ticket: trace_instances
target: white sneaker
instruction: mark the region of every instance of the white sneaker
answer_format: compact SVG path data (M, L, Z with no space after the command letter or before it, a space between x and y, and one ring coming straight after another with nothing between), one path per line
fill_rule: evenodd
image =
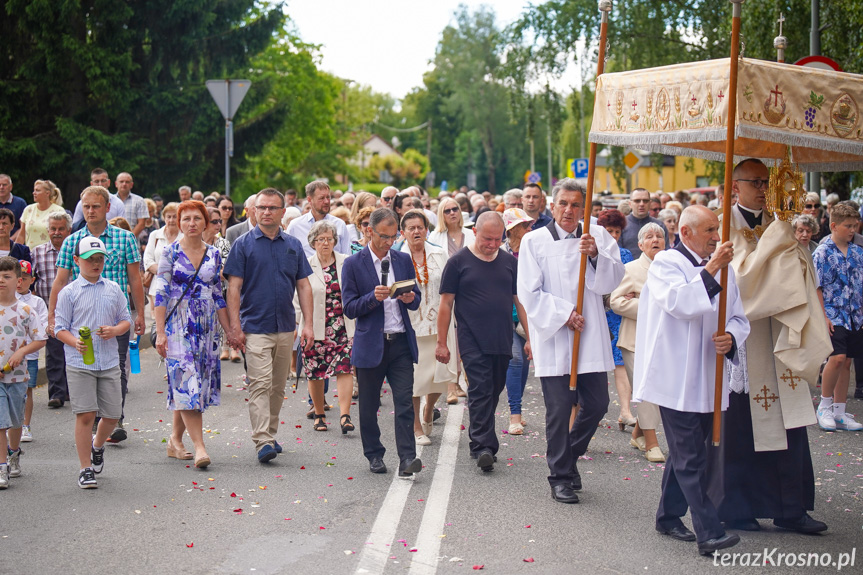
M32 442L33 438L30 426L24 425L22 427L22 431L21 442Z
M426 446L431 445L431 441L429 437L425 435L419 435L414 437L417 445Z
M9 486L9 468L8 464L0 464L0 490L6 490Z
M818 409L816 413L817 421L820 428L826 431L836 431L837 427L834 417L832 406L825 409Z
M8 458L8 473L9 477L14 478L21 476L20 457L22 453L22 449L20 449L13 453L9 453Z
M863 430L863 424L856 422L853 415L845 412L841 417L834 417L835 425L836 429L850 431L858 431Z

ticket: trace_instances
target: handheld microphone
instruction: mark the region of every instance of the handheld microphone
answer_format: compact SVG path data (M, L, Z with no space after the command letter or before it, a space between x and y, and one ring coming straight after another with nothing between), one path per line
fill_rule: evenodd
M389 260L382 260L381 263L381 285L386 286L388 285L388 276L390 265Z

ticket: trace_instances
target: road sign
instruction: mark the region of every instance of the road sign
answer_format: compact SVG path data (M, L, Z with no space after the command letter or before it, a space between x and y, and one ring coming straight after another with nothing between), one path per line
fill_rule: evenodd
M435 185L436 178L436 174L434 171L430 171L426 176L425 181L425 185L426 189L433 188Z
M470 171L467 175L467 184L468 188L473 189L477 188L476 187L477 178L476 173Z
M232 119L249 89L252 82L246 79L236 80L228 79L224 80L206 80L206 86L223 116L225 120L225 195L230 198L230 159L233 155L233 124Z
M641 166L643 162L643 158L634 152L630 151L623 157L623 162L629 174L635 173L640 166Z
M572 159L568 160L569 168L569 177L578 179L587 178L588 176L589 161L585 157L580 159Z
M251 84L250 80L210 80L206 81L207 88L224 117L227 121L232 119L249 89Z
M795 65L831 71L843 71L840 65L834 60L828 57L819 55L817 56L809 56L801 59L794 63Z
M541 173L539 172L530 172L527 178L527 183L531 183L533 184L540 183L542 178L541 177Z

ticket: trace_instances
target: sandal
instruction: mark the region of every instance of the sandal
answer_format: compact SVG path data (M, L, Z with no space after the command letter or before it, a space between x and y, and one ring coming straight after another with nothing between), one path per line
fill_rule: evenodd
M193 454L185 450L185 447L179 448L175 447L170 439L168 439L167 444L167 456L170 458L174 458L180 460L189 460L193 459Z
M194 465L196 468L203 469L209 466L211 462L209 457L205 452L199 457L196 453L194 460Z
M316 431L327 431L327 425L324 419L324 414L314 414L314 422L313 429Z
M349 414L345 414L340 417L340 425L342 434L346 434L350 431L354 431L355 427L352 422Z

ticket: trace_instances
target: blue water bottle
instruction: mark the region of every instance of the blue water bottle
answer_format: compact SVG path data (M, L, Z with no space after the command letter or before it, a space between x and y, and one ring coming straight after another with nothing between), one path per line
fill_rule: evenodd
M140 374L141 370L139 350L139 345L140 335L134 341L130 341L129 346L129 351L131 366L131 374Z

